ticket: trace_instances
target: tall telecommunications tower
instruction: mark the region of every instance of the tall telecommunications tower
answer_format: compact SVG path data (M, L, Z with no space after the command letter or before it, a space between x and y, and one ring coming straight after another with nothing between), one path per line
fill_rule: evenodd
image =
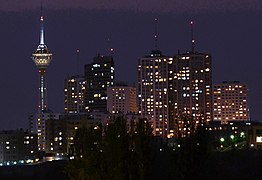
M37 124L38 144L38 148L41 152L45 150L45 125L44 114L47 109L47 98L46 77L46 70L51 61L53 57L52 53L51 53L47 47L47 46L44 41L44 18L42 14L42 8L41 6L40 26L40 43L37 47L36 51L32 54L32 58L37 67L40 79L39 82L39 96L38 103Z

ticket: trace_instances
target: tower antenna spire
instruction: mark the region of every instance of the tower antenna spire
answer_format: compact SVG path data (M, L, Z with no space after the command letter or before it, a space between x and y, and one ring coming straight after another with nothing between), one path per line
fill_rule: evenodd
M41 10L40 14L41 12L40 19L40 45L44 45L45 44L44 41L44 23L43 8L43 4L41 0L41 8L40 12Z
M154 19L155 31L154 37L155 45L155 50L159 49L158 48L158 32L157 29L158 31L157 27L158 23L157 25L158 19L156 18Z
M191 19L190 23L191 31L191 39L192 53L196 52L195 51L195 45L194 32L194 25L193 27L194 23Z
M40 14L42 17L43 13L43 4L42 0L41 1L41 14Z

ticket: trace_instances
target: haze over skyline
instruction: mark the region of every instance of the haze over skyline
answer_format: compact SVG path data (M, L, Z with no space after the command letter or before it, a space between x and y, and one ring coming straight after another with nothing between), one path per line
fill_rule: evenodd
M45 19L46 43L54 55L54 59L47 71L48 107L56 112L63 112L63 85L65 76L76 74L76 49L80 48L80 69L83 74L84 64L89 63L97 53L106 54L108 47L113 47L115 50L113 54L116 66L116 80L126 81L131 84L136 81L137 59L142 56L148 55L154 47L154 17L158 17L159 40L158 47L165 55L171 56L176 54L179 48L182 53L190 49L190 31L189 20L194 19L195 26L196 51L210 53L213 57L213 84L226 80L238 80L247 84L250 91L250 99L251 119L260 121L262 117L260 111L262 104L262 85L259 78L262 64L260 59L262 55L261 47L262 37L262 22L258 21L262 17L259 13L262 2L253 0L254 4L247 5L247 1L230 1L229 7L225 7L229 1L217 1L207 2L199 7L206 7L206 11L198 8L191 3L184 4L185 8L180 11L171 11L172 7L169 0L159 6L155 1L145 8L147 1L128 5L128 0L126 7L122 4L116 5L116 0L110 5L103 5L93 2L87 9L84 4L79 10L79 0L74 6L68 1L43 1L46 7L44 11ZM27 115L36 112L38 99L38 79L37 70L32 60L31 56L39 42L39 2L32 2L28 0L21 4L12 3L8 5L6 1L1 1L0 16L0 39L1 59L0 64L2 68L0 72L1 93L0 114L1 129L13 129L22 127L27 128ZM55 4L60 2L61 6ZM232 5L239 2L237 6ZM111 39L109 44L107 38ZM167 6L167 9L161 8Z

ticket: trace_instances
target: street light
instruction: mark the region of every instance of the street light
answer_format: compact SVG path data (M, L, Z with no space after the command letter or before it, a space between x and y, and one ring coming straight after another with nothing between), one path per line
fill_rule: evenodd
M240 135L240 137L244 137L245 133L243 132L241 132Z
M224 138L220 138L220 142L224 142L226 140Z
M233 140L234 139L234 135L232 135L229 137Z

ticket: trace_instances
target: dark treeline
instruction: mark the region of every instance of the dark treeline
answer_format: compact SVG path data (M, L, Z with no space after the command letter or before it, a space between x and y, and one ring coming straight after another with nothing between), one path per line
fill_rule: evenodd
M153 136L151 127L145 119L141 119L136 123L134 122L127 126L126 121L123 117L117 117L114 122L109 124L105 127L100 126L88 128L81 128L76 131L75 142L71 149L71 153L75 155L75 160L48 162L30 166L10 166L0 167L0 179L38 179L93 180L174 180L233 179L261 179L262 175L262 170L261 166L262 160L262 151L257 150L239 149L232 148L227 151L218 151L213 148L213 141L205 126L198 126L193 133L184 138L176 139L175 142Z
M115 119L114 123L110 123L104 128L100 127L82 128L77 131L74 145L71 150L75 156L75 160L70 161L66 169L66 173L71 180L77 179L126 180L136 180L159 179L165 178L176 179L194 179L196 176L196 172L201 172L210 153L208 142L208 138L204 126L199 126L193 135L191 135L176 142L176 146L171 146L165 139L157 138L152 135L152 129L149 124L145 119L141 119L136 123L131 123L130 127L127 130L126 120L120 116Z
M131 127L127 130L126 120L122 117L117 117L114 122L107 125L103 130L101 126L96 127L92 127L88 129L84 128L80 128L76 133L74 145L72 148L72 152L75 156L76 160L71 161L66 169L70 179L110 179L114 180L131 179L149 179L150 167L150 163L153 162L153 155L151 149L150 138L152 138L152 130L146 119L141 119L136 123L131 123Z

